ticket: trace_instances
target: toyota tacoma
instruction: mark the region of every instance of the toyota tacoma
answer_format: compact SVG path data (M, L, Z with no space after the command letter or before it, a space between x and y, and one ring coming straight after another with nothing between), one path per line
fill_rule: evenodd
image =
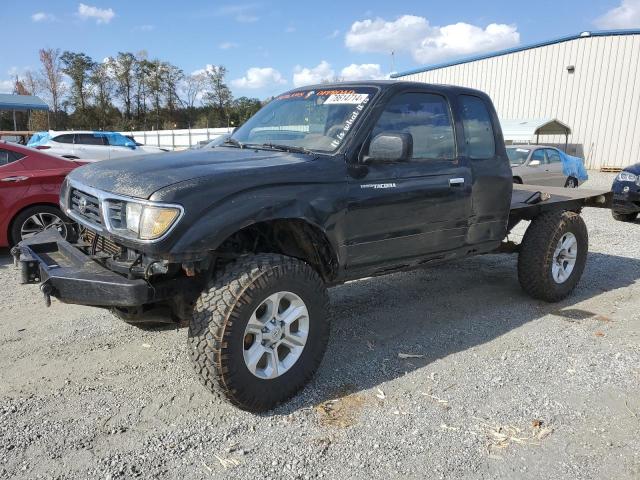
M392 81L320 84L277 95L217 148L98 162L72 171L62 187L59 206L82 227L78 241L65 241L52 229L21 242L12 252L20 269L22 283L40 283L45 299L106 308L130 324L163 318L187 325L190 354L197 374L209 389L247 411L265 411L293 396L319 368L329 337L329 309L327 288L350 280L401 271L492 252L518 252L518 278L524 291L535 298L555 303L570 294L581 277L587 259L588 235L579 211L585 206L611 208L611 193L514 184L498 119L490 98L482 92L459 87ZM520 221L530 222L519 246L505 239Z

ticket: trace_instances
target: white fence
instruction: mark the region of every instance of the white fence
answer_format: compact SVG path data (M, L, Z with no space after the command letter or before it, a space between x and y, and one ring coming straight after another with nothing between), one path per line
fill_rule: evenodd
M158 130L148 131L129 131L119 132L124 135L133 136L136 141L145 145L156 146L173 150L177 150L186 149L201 142L207 142L225 134L231 133L234 128L203 128L199 129Z

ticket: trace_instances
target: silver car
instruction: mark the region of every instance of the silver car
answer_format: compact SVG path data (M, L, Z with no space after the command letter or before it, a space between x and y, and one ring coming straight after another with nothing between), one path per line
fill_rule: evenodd
M563 187L574 188L578 187L580 183L577 178L563 174L563 167L562 158L559 150L553 147L536 145L511 145L506 147L507 153L512 167L514 183Z

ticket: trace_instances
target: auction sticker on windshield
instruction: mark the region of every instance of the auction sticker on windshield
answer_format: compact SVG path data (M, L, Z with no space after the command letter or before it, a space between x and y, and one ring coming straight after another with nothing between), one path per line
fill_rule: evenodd
M348 94L334 94L328 97L324 103L327 104L360 104L364 102L368 99L369 95L360 93L352 93Z

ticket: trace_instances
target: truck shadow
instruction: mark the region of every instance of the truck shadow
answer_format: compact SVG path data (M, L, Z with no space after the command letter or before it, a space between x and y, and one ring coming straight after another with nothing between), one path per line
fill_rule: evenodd
M290 413L301 408L317 406L328 400L350 397L420 369L425 369L424 380L428 384L434 361L489 342L523 325L552 313L560 319L556 321L579 322L598 317L606 318L606 312L589 311L576 306L583 301L608 291L631 286L640 276L640 259L590 252L587 266L581 282L573 294L562 302L552 304L531 299L520 288L517 278L517 257L508 255L485 256L432 268L355 282L334 288L330 291L333 320L331 336L326 355L317 374L305 391L267 415ZM400 358L399 354L409 354L410 358ZM500 360L501 351L496 353L496 361Z
M437 360L490 342L511 331L551 313L557 317L546 321L580 322L606 316L607 312L586 310L580 303L603 293L633 285L640 277L640 259L597 253L590 253L585 273L576 291L562 302L551 304L531 299L520 288L517 278L517 257L513 255L489 255L434 267L348 283L330 290L332 321L331 335L325 357L316 375L302 393L265 415L285 415L303 408L316 407L330 400L361 395L362 391L378 387L404 375L423 370L425 385L432 380ZM13 268L13 261L7 249L0 249L0 269ZM174 326L155 328L160 335L165 330L175 330ZM496 361L500 360L501 351L496 353ZM366 395L375 401L374 393ZM400 359L399 354L411 355ZM440 382L438 388L447 387Z

